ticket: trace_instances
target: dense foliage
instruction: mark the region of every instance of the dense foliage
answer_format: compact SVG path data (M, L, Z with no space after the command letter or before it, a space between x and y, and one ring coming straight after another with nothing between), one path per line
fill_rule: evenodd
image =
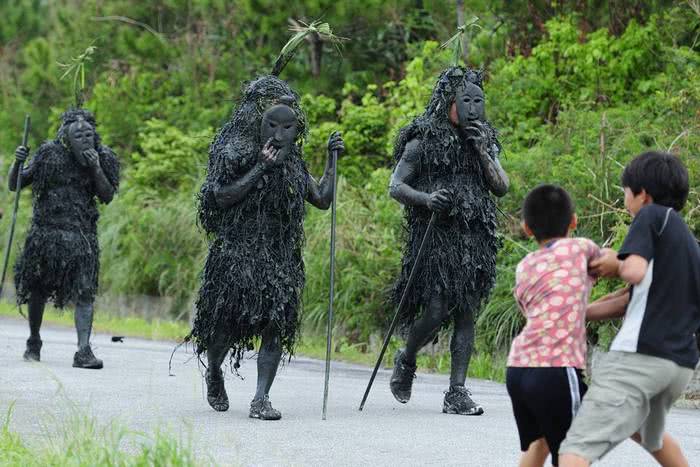
M267 0L58 1L20 0L0 5L0 89L0 152L5 170L20 139L24 112L33 116L32 146L54 134L59 113L72 101L70 82L60 80L60 65L93 43L98 47L94 62L88 65L87 107L96 113L103 140L117 151L126 169L119 198L103 210L101 225L102 261L102 293L174 296L174 317L190 309L206 249L205 237L195 224L194 197L203 177L209 142L230 113L243 81L268 71L288 35L289 12L306 21L320 17L331 23L336 34L350 38L339 56L330 45L309 43L283 74L300 93L311 125L304 152L314 174L321 175L327 136L337 128L343 132L348 153L340 162L336 301L338 345L361 346L382 331L392 311L386 304L387 292L400 267L401 209L387 194L393 142L399 128L423 110L437 75L448 64L450 54L438 48L454 29L454 3L409 0L345 2L291 0L283 4ZM512 191L499 203L504 247L499 255L497 287L479 322L479 350L502 351L522 322L511 297L515 263L534 247L519 232L519 205L527 190L541 182L558 182L574 195L580 220L579 234L610 245L620 244L628 218L623 209L619 176L624 163L644 149L664 149L680 156L691 171L692 193L684 215L696 233L700 232L700 7L697 1L626 2L629 9L594 0L581 2L471 2L467 14L479 16L481 29L469 30L469 63L486 68L487 114L500 133L505 152L503 163L512 180ZM307 220L305 319L307 333L323 328L327 306L329 214L310 209ZM29 194L22 195L18 246L23 240L30 210ZM607 325L592 328L592 338L606 344L613 328ZM12 205L9 193L0 195L6 215ZM606 281L596 288L596 295L615 287ZM4 215L1 228L6 231L10 216Z

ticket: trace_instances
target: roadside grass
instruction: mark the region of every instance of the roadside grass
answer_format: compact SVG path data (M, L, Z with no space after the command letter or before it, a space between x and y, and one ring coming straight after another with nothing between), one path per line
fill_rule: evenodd
M149 320L135 316L121 317L97 311L93 326L95 331L107 334L179 342L189 333L191 327L185 322L172 321L157 319ZM499 382L505 382L505 354L490 355L477 345L469 367L468 376L472 378L493 380ZM335 342L332 356L333 360L369 366L373 367L379 352L379 343L367 353L365 345L351 344L342 339ZM418 367L420 371L443 373L450 373L450 358L449 351L445 349L420 353L418 360ZM303 336L297 347L297 355L313 358L324 359L326 352L325 336L307 335ZM44 323L73 328L73 314L71 310L60 311L48 305L44 315ZM392 367L394 353L401 346L401 341L393 337L387 350L383 363L384 368ZM0 316L21 318L16 305L0 301ZM26 307L22 309L26 314Z
M181 341L190 331L188 323L157 319L149 320L135 316L121 317L98 311L95 314L93 329L98 332L131 337L138 337L153 340ZM44 316L43 322L61 326L74 327L72 310L68 309L61 311L47 305ZM4 316L22 319L16 305L5 302L0 302L0 316ZM26 307L22 307L22 311L26 314Z
M99 465L118 467L185 467L207 465L215 465L211 462L194 456L189 440L177 437L163 430L150 434L129 430L115 421L102 425L93 418L82 413L74 406L69 409L69 416L59 419L55 416L47 416L52 428L43 428L41 435L37 437L37 441L25 439L10 429L13 405L10 405L3 424L0 428L0 466L20 466L27 467L60 466L85 467Z
M484 379L504 383L506 368L506 353L500 353L491 355L483 350L477 345L471 359L468 374L469 378ZM379 344L369 352L363 351L365 345L355 344L348 344L342 340L335 343L331 358L334 360L374 367L380 350ZM448 350L438 350L433 352L429 349L419 354L417 360L418 371L446 374L450 373L450 354ZM304 336L297 350L298 354L311 358L324 359L326 355L326 343L325 336ZM382 364L383 368L392 368L395 351L400 348L402 343L398 338L392 338L385 354Z

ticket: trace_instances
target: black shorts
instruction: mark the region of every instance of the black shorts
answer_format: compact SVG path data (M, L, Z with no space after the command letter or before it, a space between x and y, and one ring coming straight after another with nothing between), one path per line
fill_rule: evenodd
M557 466L559 448L581 403L581 399L587 390L587 386L583 381L581 370L569 367L549 367L531 368L507 367L506 383L519 433L521 450L527 451L531 443L544 436L552 456L552 464Z

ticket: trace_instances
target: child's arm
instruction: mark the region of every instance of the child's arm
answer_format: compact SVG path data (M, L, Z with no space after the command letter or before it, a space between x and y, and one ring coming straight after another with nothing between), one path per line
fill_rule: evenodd
M637 285L643 280L646 275L649 263L646 259L638 255L632 254L622 261L620 263L618 269L618 276L626 282L632 285Z
M604 250L600 258L592 264L593 270L597 269L599 274L612 277L617 276L632 285L637 285L645 278L650 261L654 258L656 240L662 233L670 211L657 206L649 205L641 208L635 216L627 235L618 254L613 250Z
M611 249L603 249L601 256L590 263L591 272L597 275L605 277L619 277L626 282L632 285L638 285L644 278L648 268L648 261L643 257L632 253L623 260L618 259L618 253Z
M612 319L624 316L630 297L630 292L629 288L624 288L607 295L588 305L586 312L586 321L599 321L608 319Z

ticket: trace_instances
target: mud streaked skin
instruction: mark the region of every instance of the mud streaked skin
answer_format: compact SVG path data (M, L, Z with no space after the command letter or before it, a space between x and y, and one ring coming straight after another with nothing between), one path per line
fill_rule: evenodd
M401 273L394 287L394 304L399 302L432 213L438 215L423 264L418 267L416 280L408 293L401 324L406 338L406 348L402 356L406 364L414 366L417 351L434 339L441 327L454 324L451 346L452 367L450 387L463 387L474 341L474 318L495 283L495 261L499 243L496 237L496 206L492 196L504 196L508 190L509 180L499 162L501 148L496 132L487 121L480 73L455 67L442 72L425 112L400 132L395 145L396 166L390 182L390 195L405 206L406 226L406 242Z
M111 149L101 144L94 117L84 109L72 109L63 114L56 139L43 143L22 170L21 187L31 186L33 195L33 212L31 224L24 248L15 265L15 281L18 304L28 303L30 334L30 341L40 342L40 329L45 305L50 299L59 309L72 302L76 307L75 315L79 349L91 358L79 360L94 368L101 367L101 363L87 350L93 322L93 304L97 288L99 269L99 249L97 237L97 222L99 217L97 202L110 203L119 185L119 162ZM9 189L15 191L17 173L29 154L28 148L20 147L16 151L17 162L12 166L9 176Z
M198 355L206 352L208 361L207 383L210 387L210 406L221 412L228 408L221 367L229 350L237 368L244 351L253 349L257 338L262 342L258 353L258 386L250 414L255 418L277 419L271 405L262 417L260 407L269 405L268 395L283 354L293 354L299 322L299 306L305 279L302 252L304 241L303 222L306 202L320 209L328 209L332 201L333 178L332 151L344 152L343 140L337 132L329 136L327 166L320 181L316 181L308 171L302 156L302 142L306 132L306 119L299 105L299 97L285 82L274 76L262 76L248 84L230 121L219 131L210 148L207 176L200 192L198 210L200 223L209 235L210 244L196 306L197 311L192 331L186 340L194 342Z

